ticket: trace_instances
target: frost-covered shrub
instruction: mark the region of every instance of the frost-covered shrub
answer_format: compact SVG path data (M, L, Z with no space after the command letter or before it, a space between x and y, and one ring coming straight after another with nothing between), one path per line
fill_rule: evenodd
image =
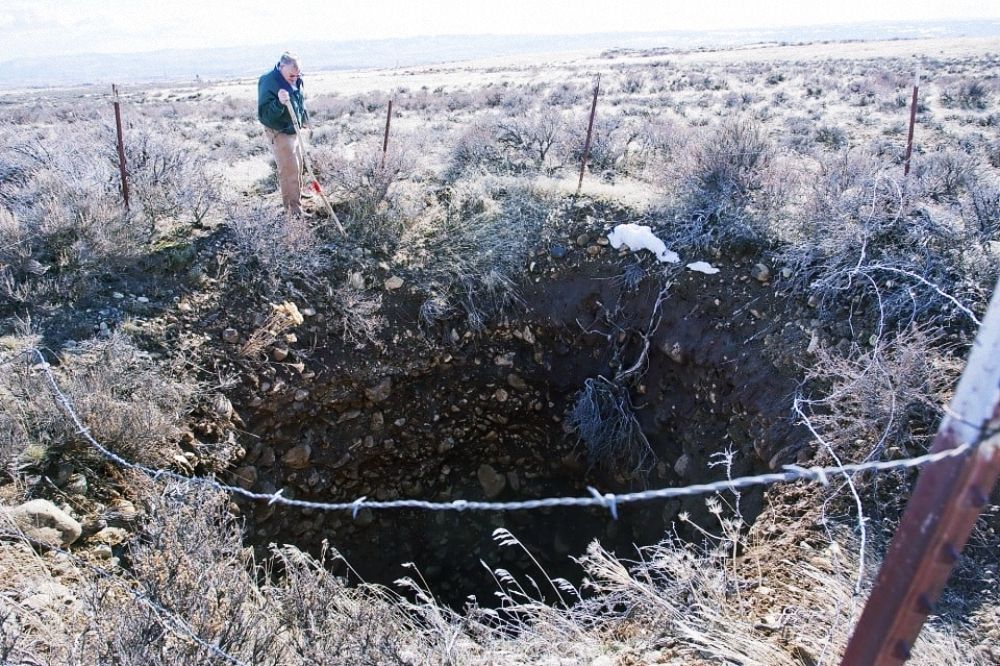
M940 98L942 105L948 108L959 108L969 110L987 110L991 104L993 93L985 84L979 81L966 81L942 91Z
M133 206L142 213L151 227L164 220L199 224L220 200L220 182L212 174L211 165L197 143L183 140L175 128L168 127L130 129L126 146L126 160ZM109 158L117 165L117 156Z
M523 116L508 118L500 118L497 123L498 142L510 158L517 161L528 160L537 168L545 165L554 147L563 139L566 129L562 115L556 110L546 107Z
M243 278L243 284L270 294L282 289L290 281L312 282L329 265L323 250L325 243L307 219L286 215L276 207L258 204L247 206L234 206L226 213L232 240L232 249L237 269Z
M317 177L322 181L331 200L339 202L335 211L350 234L363 238L368 244L392 248L397 243L404 227L405 217L398 207L398 202L393 195L395 186L410 176L415 166L406 138L400 137L391 146L384 159L381 150L366 152L352 158L346 158L332 151L318 152L314 160Z
M510 165L502 152L497 139L497 132L496 121L491 118L481 118L471 122L458 136L450 156L450 161L447 172L449 178L454 179L468 169L481 169L492 172L501 172Z

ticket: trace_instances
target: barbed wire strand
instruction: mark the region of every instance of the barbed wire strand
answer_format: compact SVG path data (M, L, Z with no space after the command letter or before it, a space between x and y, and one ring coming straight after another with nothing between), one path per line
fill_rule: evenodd
M165 629L181 638L187 638L200 645L213 654L227 662L236 666L250 666L243 661L201 638L193 628L177 613L154 601L146 590L134 589L126 585L121 585L125 592L152 611ZM124 569L114 573L93 564L60 547L31 538L15 526L14 536L35 547L58 553L73 561L78 566L94 572L98 577L119 584L123 582L121 578L122 573L141 586L141 581Z
M13 363L21 358L21 357L29 355L36 350L32 349L18 351L7 358L0 361L0 368L2 368Z
M617 520L619 505L673 498L697 496L758 486L807 480L827 485L831 476L864 472L883 472L910 469L952 458L960 457L979 447L986 438L982 438L942 451L910 458L888 461L875 461L826 467L786 465L783 471L678 487L663 488L619 494L603 493L589 486L590 497L554 497L504 502L463 500L435 501L412 499L371 501L365 495L350 502L322 502L283 497L283 488L274 493L256 493L240 487L220 483L207 477L187 476L167 470L150 468L127 460L103 446L92 436L75 411L70 400L59 387L49 365L36 348L33 352L41 361L35 368L42 369L56 399L83 437L106 458L123 468L137 471L155 480L169 479L190 485L200 485L255 501L320 511L350 511L355 518L360 510L419 509L429 511L503 511L532 510L563 507L603 507Z
M154 601L143 591L127 590L140 603L146 606L157 616L164 627L182 639L186 637L204 648L221 659L236 666L251 666L247 663L231 655L217 646L200 637L192 627L179 615ZM100 570L104 575L113 576L111 572Z

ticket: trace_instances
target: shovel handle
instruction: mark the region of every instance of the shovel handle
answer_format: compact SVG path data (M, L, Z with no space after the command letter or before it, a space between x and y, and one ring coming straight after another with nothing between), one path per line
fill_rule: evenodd
M290 100L285 103L291 117L295 134L299 141L305 167L314 184L315 188L324 204L328 213L334 221L338 229L343 236L347 236L346 232L325 194L322 190L312 168L308 153L308 146L305 137L301 132L301 128L298 119Z

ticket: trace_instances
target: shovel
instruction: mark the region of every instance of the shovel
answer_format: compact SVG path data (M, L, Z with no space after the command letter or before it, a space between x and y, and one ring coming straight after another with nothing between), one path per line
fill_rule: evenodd
M306 141L304 133L301 132L301 128L296 114L290 100L285 104L292 120L293 126L302 151L304 165L308 174L311 179L311 183L308 186L310 190L319 195L329 216L333 219L337 227L343 236L347 236L346 232L339 219L322 189L313 171L308 153L308 145Z

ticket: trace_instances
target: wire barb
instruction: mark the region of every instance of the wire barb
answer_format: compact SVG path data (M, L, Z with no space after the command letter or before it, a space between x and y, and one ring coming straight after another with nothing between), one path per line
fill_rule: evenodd
M362 506L366 499L366 496L361 496L355 500L351 503L352 507L352 519L356 521L359 511L361 510Z
M609 510L611 515L614 520L618 520L617 503L617 496L612 493L601 494L596 488L588 486L587 489L596 500L603 506Z
M829 486L829 478L825 469L819 466L805 467L789 464L782 467L792 472L799 476L799 478L808 478L816 481L825 486Z

